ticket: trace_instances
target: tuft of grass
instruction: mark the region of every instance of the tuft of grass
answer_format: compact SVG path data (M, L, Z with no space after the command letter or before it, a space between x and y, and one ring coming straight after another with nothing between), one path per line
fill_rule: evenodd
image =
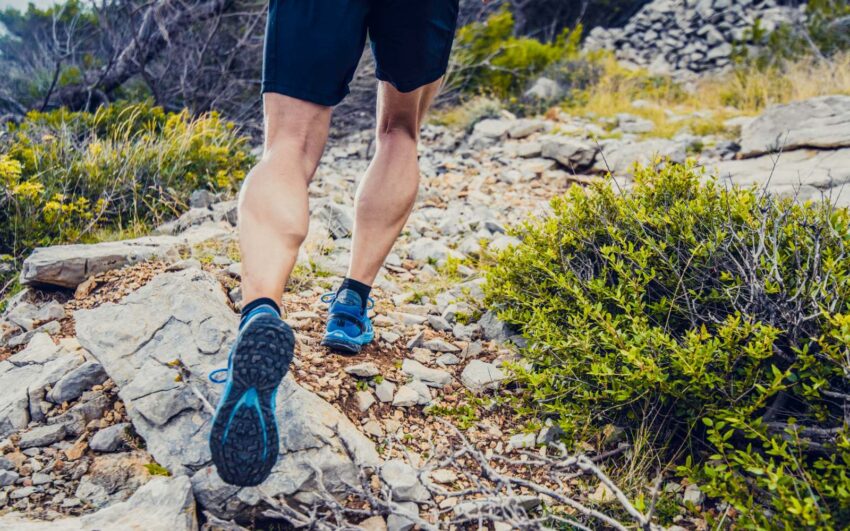
M156 476L171 476L170 472L163 466L155 462L152 462L145 465L144 466L151 475Z

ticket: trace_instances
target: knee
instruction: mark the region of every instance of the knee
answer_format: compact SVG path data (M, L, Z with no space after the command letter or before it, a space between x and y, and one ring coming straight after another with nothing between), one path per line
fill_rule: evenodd
M382 145L392 147L405 147L416 146L418 141L419 127L418 121L412 118L407 119L387 120L380 124L377 131L377 142L380 147Z

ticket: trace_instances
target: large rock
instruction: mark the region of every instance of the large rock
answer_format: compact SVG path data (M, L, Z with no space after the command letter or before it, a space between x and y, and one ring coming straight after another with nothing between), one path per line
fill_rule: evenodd
M69 288L74 288L91 275L158 257L175 257L179 239L171 236L151 236L137 239L93 244L62 245L38 248L24 261L21 274L21 283L26 284L42 283Z
M25 349L0 363L0 438L26 427L32 418L31 412L40 413L39 403L44 397L46 387L51 386L84 362L83 352L68 347L55 345L47 334L36 334Z
M834 95L814 98L770 107L759 117L743 127L741 138L741 155L745 158L778 151L788 151L801 148L833 148L850 147L850 96Z
M596 156L598 151L596 146L580 140L561 136L551 136L541 139L541 143L542 157L552 159L557 161L564 166L573 170L586 168L592 165Z
M228 307L221 287L212 276L196 269L158 275L148 284L119 303L74 313L78 339L98 360L115 383L136 431L146 441L148 450L156 460L175 474L191 474L197 500L216 516L230 518L262 501L257 489L241 489L224 484L212 467L207 440L210 427L210 415L195 392L215 405L223 388L209 383L207 376L212 369L226 366L228 352L237 324L237 317ZM291 377L286 377L277 393L277 408L280 430L280 458L269 479L260 487L264 496L292 496L301 501L311 499L316 489L316 470L321 471L326 487L333 492L343 490L343 485L356 483L359 465L376 466L380 461L373 445L351 422L328 403L297 385ZM354 462L348 456L343 445L351 450ZM179 377L178 367L184 367L183 375Z
M27 520L14 511L0 518L0 530L37 531L47 531L56 530L69 531L103 529L118 529L130 531L194 531L198 529L195 504L189 479L186 475L175 477L158 477L151 480L136 491L128 500L111 505L94 513L79 517L66 518L50 521Z
M677 163L681 163L685 161L687 155L684 143L662 139L651 139L646 141L634 142L611 141L604 143L601 154L597 157L593 170L601 172L610 172L614 175L623 175L628 173L635 164L646 166L651 165L662 159Z
M708 167L709 173L727 182L741 186L766 186L775 193L783 195L792 195L801 199L817 199L821 192L850 182L850 148L844 149L821 151L817 150L795 150L776 155L767 155L755 158L720 162Z

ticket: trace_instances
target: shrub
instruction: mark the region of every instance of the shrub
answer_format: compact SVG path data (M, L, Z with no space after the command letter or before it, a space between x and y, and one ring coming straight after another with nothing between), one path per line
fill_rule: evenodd
M223 121L215 112L192 118L187 112L169 113L148 104L124 104L102 107L94 113L70 112L62 109L45 113L31 112L20 125L10 124L0 140L0 253L18 258L36 246L62 242L80 241L103 229L117 230L158 223L183 211L191 191L201 187L216 191L234 192L252 161L247 149L248 139L239 135L232 124Z
M601 184L585 191L575 186L566 196L553 199L551 216L529 221L514 231L523 244L502 253L487 273L486 298L502 319L521 328L529 343L522 355L531 363L515 366L515 377L524 389L528 412L558 418L568 440L583 438L609 424L623 427L631 437L652 432L654 450L681 465L679 472L699 484L708 495L728 501L740 512L738 526L750 528L831 528L850 521L850 437L845 412L850 405L850 214L820 203L801 205L751 189L722 189L690 166L669 165L662 170L637 169L635 189L624 196Z
M514 18L510 11L503 9L482 23L477 22L460 28L457 35L454 53L454 68L448 85L469 92L485 92L502 99L517 95L526 87L533 76L540 73L554 62L578 56L581 26L571 31L565 29L552 44L528 37L514 37Z

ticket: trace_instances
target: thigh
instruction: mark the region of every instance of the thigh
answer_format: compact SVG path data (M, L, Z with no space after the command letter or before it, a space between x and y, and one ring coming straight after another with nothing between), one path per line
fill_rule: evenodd
M270 0L265 38L262 89L264 93L273 92L327 106L337 105L348 92L348 84L352 78L364 46L367 29L367 21L371 0Z
M400 92L408 92L438 80L446 72L458 14L458 0L374 0L367 22L371 44L376 63L376 74L379 79L389 82Z

